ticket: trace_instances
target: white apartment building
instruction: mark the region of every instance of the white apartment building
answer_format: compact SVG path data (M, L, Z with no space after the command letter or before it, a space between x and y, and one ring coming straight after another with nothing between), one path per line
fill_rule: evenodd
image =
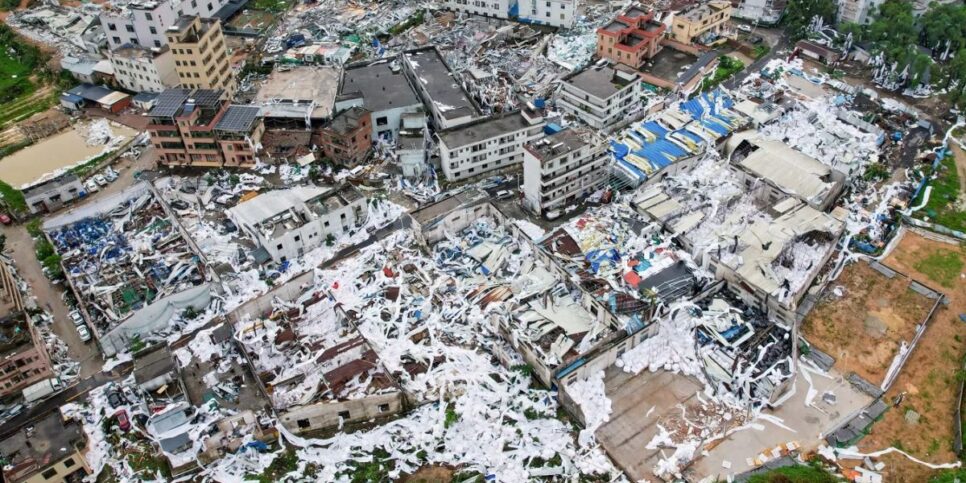
M445 7L456 11L461 11L473 14L485 16L505 19L509 18L511 7L516 4L516 0L446 0Z
M608 180L609 154L602 139L597 139L591 132L572 129L565 129L533 143L527 144L524 149L523 174L523 182L524 204L527 209L538 215L570 205L602 188Z
M383 59L375 61L353 64L345 67L335 104L335 111L341 111L356 106L362 107L371 112L372 126L372 139L396 139L402 126L403 118L410 114L424 112L424 107L402 70L402 65L398 57L390 61Z
M577 13L577 0L519 0L518 7L518 19L522 22L547 25L564 28L568 28L572 27L576 19Z
M360 192L349 184L334 188L309 185L267 192L240 204L228 210L228 216L242 230L257 240L266 253L263 257L255 256L256 260L263 261L270 259L277 264L302 257L306 253L331 241L360 229L366 222L368 213L366 199Z
M114 69L116 81L125 89L135 92L146 92L159 93L168 88L177 87L180 81L175 67L173 54L167 46L148 49L131 46L125 46L108 53L108 57Z
M762 25L772 25L776 24L780 21L789 0L741 0L732 13L732 17L737 18L744 19L751 22L756 22Z
M524 110L505 114L437 133L441 167L445 178L450 181L462 181L492 172L500 171L516 167L523 161L523 146L544 137L543 129L545 122L541 114L528 110Z
M599 129L612 125L636 113L642 106L643 87L637 74L631 69L621 64L614 65L595 65L564 79L556 96L556 104L559 109L575 116L590 126Z
M128 44L149 48L166 46L165 30L176 22L181 15L196 16L207 18L212 17L231 0L161 0L158 1L132 2L125 7L108 9L100 14L101 25L107 38L109 50L113 50Z
M875 12L885 0L838 0L837 20L839 23L850 22L861 24L867 24L871 22Z
M446 0L445 5L448 9L484 16L505 19L518 20L522 22L547 25L566 28L572 27L576 18L576 8L577 0Z

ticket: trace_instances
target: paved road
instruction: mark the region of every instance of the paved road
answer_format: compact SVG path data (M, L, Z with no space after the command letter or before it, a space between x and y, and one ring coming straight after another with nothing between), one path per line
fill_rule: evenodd
M80 398L93 389L111 381L116 381L122 379L128 375L134 366L129 363L116 369L110 374L100 372L82 380L51 397L32 407L20 415L0 425L0 439L4 439L29 424L44 417L51 412L58 410L61 406Z

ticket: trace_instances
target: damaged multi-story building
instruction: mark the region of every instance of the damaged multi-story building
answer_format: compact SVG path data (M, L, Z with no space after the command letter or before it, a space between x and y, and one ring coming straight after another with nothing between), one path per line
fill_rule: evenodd
M545 121L541 113L527 108L523 110L504 114L488 118L437 133L442 171L448 181L463 181L505 171L518 169L523 160L524 145L538 140L544 136Z
M264 125L257 106L230 104L222 99L224 92L217 90L198 89L192 90L178 88L166 90L160 94L148 115L150 119L147 129L160 164L172 166L221 167L243 168L255 166L256 149L264 132Z
M335 239L359 230L367 221L367 200L356 188L347 184L335 187L301 186L268 192L241 203L228 210L228 215L240 229L257 241L260 247L254 255L257 261L264 263L270 260L276 263L298 260L308 252L325 244L331 245Z
M533 213L540 214L559 209L583 199L604 187L610 177L609 169L611 158L604 140L588 130L570 128L551 134L536 142L524 145L523 176L522 190L524 206Z
M23 388L42 380L53 376L50 358L43 338L34 325L33 321L28 314L11 260L0 255L0 359L0 396L5 398L19 393Z
M596 64L582 71L572 74L564 78L556 95L557 106L564 112L574 116L593 128L602 129L626 120L641 110L644 91L640 77L636 71L622 64Z

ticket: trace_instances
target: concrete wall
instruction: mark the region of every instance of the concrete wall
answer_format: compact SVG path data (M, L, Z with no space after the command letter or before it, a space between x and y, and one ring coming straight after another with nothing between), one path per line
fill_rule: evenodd
M308 270L294 277L287 282L274 288L268 292L249 301L243 304L226 316L230 322L234 325L248 318L255 318L264 317L271 314L272 308L272 300L276 297L285 301L292 301L299 297L303 291L303 287L314 282L314 270Z
M402 411L404 407L402 391L395 391L390 393L371 395L364 398L344 401L331 401L296 407L280 413L280 420L286 429L296 434L338 428L340 424L367 421L371 419L390 417Z
M66 477L80 471L82 475L89 475L91 471L83 455L76 450L71 452L68 456L40 468L41 469L28 478L19 481L23 483L61 483L67 481ZM50 478L44 476L45 472ZM53 474L49 473L53 470ZM16 475L11 476L16 477Z

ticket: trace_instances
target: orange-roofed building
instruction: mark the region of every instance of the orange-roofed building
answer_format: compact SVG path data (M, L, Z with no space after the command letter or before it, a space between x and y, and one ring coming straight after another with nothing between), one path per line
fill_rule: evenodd
M655 20L653 11L649 11L637 6L632 6L623 13L619 15L607 25L597 30L597 52L598 56L639 69L647 60L655 56L661 50L661 41L665 34L666 25Z

